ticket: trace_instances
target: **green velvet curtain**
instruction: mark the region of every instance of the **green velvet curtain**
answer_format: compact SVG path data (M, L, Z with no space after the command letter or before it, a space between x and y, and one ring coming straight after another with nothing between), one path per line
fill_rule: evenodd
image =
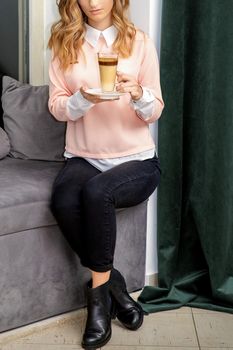
M152 312L176 308L184 305L233 313L233 0L163 0L161 53L160 60L162 90L165 103L165 108L159 122L159 153L162 170L162 177L158 192L158 287L145 287L139 298L145 310Z

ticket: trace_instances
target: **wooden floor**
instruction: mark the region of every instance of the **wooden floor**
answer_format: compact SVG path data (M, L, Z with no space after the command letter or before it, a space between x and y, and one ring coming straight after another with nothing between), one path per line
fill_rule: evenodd
M112 326L112 337L109 343L102 349L107 350L179 350L193 350L197 349L210 350L218 350L233 349L233 315L225 313L211 311L194 308L184 307L177 310L166 311L155 313L145 317L144 325L137 332L128 331L121 326L118 322L114 320ZM86 313L86 309L80 310L55 317L12 331L0 334L0 350L77 350L81 349L80 343L85 325ZM136 298L137 294L131 294Z

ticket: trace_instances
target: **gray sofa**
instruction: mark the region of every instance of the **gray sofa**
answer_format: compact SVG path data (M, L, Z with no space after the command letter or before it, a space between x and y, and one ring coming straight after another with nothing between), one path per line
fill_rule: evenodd
M78 258L67 244L56 223L49 209L50 196L52 184L57 174L64 164L63 153L64 145L65 123L59 123L50 114L47 107L48 93L48 86L36 87L21 83L9 77L3 77L2 98L3 116L0 120L0 183L0 332L11 329L85 306L84 285L90 277L89 271L81 266ZM146 215L147 203L143 203L137 206L117 211L117 238L115 260L115 266L121 270L127 281L129 291L134 291L142 288L144 284L145 270L146 226Z

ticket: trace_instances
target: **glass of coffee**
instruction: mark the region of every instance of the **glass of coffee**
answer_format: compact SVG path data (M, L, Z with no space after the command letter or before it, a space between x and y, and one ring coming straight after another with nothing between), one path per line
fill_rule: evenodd
M100 74L101 86L103 92L110 92L114 91L116 76L118 60L118 55L114 53L98 53L98 61Z

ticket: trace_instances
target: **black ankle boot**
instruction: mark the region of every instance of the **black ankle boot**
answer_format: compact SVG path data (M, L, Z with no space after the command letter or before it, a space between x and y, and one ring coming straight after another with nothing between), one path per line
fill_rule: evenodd
M112 269L110 278L111 284L111 291L113 299L115 303L116 312L116 316L121 323L127 328L131 330L136 330L143 324L144 313L140 305L131 298L127 291L126 283L123 277L118 270Z
M87 289L87 312L88 312L85 331L83 337L82 344L82 348L90 350L94 350L103 346L110 340L111 336L111 318L114 318L114 310L112 300L109 289L110 281L100 286L95 288L91 288L91 281L89 281Z

